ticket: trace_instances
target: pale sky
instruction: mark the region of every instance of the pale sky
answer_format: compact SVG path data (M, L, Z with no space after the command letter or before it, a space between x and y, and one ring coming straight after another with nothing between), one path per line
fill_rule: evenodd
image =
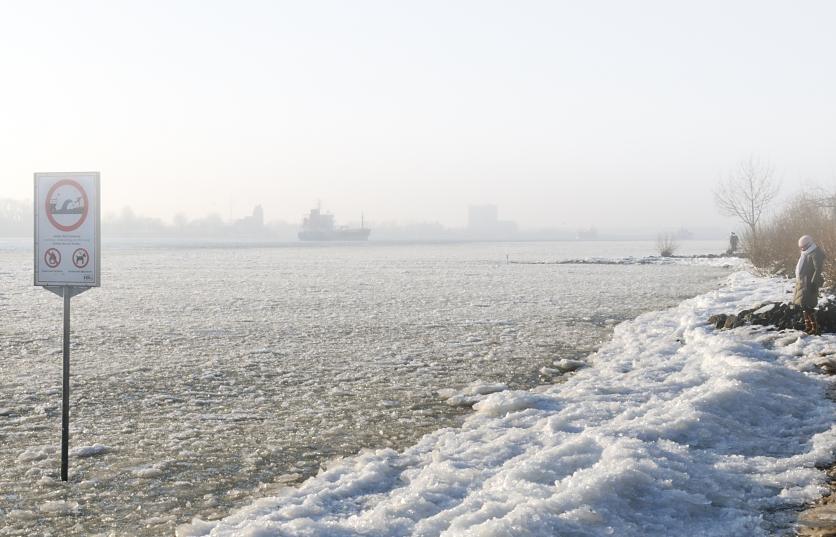
M710 193L719 178L752 155L772 161L788 193L807 183L836 185L836 3L827 1L313 1L0 1L0 198L31 199L33 172L101 171L103 212L117 212L129 204L137 213L171 219L178 211L195 218L214 211L226 219L247 215L256 203L263 204L267 218L295 222L319 200L342 222L358 220L361 210L371 221L438 221L451 226L465 225L468 204L497 203L502 218L516 220L521 227L692 228L731 225L718 216Z

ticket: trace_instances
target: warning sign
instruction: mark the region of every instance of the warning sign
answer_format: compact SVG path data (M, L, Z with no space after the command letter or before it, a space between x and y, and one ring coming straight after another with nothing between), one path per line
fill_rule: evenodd
M86 191L77 181L70 179L65 179L54 184L47 193L45 210L48 220L57 229L65 232L76 231L85 221L89 211L89 201Z
M74 251L72 260L74 265L78 268L85 268L89 261L89 253L83 248L79 248Z
M96 287L100 285L100 200L98 172L80 173L35 173L35 285L46 286L65 286Z
M59 266L61 261L61 256L60 252L54 248L50 248L46 250L44 256L44 260L48 267L55 268Z

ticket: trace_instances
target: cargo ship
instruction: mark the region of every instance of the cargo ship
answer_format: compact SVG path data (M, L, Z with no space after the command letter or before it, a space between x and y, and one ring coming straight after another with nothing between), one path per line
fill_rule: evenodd
M363 218L361 214L361 228L336 227L334 221L334 215L322 212L321 207L319 207L311 209L309 214L303 220L302 227L298 234L298 238L303 241L364 241L368 240L371 230L365 227Z

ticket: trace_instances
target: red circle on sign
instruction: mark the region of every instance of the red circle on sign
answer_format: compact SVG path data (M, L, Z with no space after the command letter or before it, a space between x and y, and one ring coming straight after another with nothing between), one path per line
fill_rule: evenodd
M75 266L80 269L86 267L89 261L89 254L86 249L82 248L78 248L73 252L72 261Z
M77 181L69 179L65 179L57 182L50 188L47 194L45 208L47 217L51 224L58 229L65 232L73 231L79 228L85 221L88 215L89 209L89 201L85 190ZM80 192L83 199L83 211L80 218L76 223L64 226L56 221L51 211L50 200L57 189L63 186L70 186L75 188Z
M44 256L44 261L47 266L51 268L56 268L61 262L61 252L54 248L50 248L45 251Z

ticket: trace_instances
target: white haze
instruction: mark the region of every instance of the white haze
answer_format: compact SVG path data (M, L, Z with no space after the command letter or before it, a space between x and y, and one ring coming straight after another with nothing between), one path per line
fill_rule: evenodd
M503 219L516 220L521 227L726 227L733 224L717 216L710 193L718 178L751 154L771 161L782 176L786 193L806 182L832 183L836 166L835 76L831 67L836 38L831 28L836 9L830 2L516 2L209 2L193 1L166 2L3 2L0 20L0 152L0 198L30 198L33 171L102 171L104 210L117 211L128 204L139 214L171 219L178 211L195 218L213 211L225 218L240 218L261 202L268 218L295 221L319 199L343 221L358 220L361 210L374 222L436 220L451 226L464 226L468 204L496 203Z

